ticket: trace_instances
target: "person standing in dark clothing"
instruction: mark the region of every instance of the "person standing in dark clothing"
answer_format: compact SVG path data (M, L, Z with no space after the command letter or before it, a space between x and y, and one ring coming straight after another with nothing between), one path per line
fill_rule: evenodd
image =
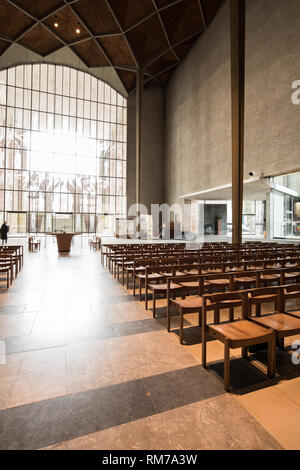
M8 226L6 221L5 220L0 229L1 238L2 242L2 244L7 243L7 235L9 231L9 226Z

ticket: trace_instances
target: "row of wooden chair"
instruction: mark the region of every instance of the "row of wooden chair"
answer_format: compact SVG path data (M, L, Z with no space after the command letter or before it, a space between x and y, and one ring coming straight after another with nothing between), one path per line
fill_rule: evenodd
M241 256L242 253L246 255L257 255L268 254L272 255L276 252L284 255L296 253L300 253L299 247L287 248L280 248L282 247L272 248L265 247L262 249L244 247L241 249L216 249L212 250L202 249L187 250L183 244L180 246L171 248L163 247L149 247L146 245L121 247L120 245L115 246L105 245L105 251L101 249L102 262L104 257L106 257L106 266L110 266L110 262L114 263L121 260L122 255L135 255L139 253L142 254L146 252L155 254L159 252L161 253L166 252L172 253L177 252L183 252L197 254L202 257L211 256L219 257L232 255Z
M268 364L267 371L269 377L274 377L276 368L276 344L284 351L284 338L300 334L300 308L289 310L286 305L288 300L300 298L300 284L265 288L244 291L232 292L217 294L204 294L201 323L202 329L202 367L207 368L207 343L208 335L224 343L224 390L230 390L230 349L242 348L242 358L248 358L249 346L268 343ZM229 308L233 310L241 306L242 318L220 321L220 310ZM274 303L275 307L274 312L262 315L257 309L266 303ZM208 322L208 310L213 310L213 322ZM256 313L253 317L252 308L253 304L256 307Z
M153 317L156 309L155 303L158 295L163 294L167 299L167 327L170 332L171 308L175 308L180 316L179 341L183 344L183 333L184 315L188 313L198 313L200 327L202 324L202 364L206 368L206 339L208 334L224 343L224 386L228 391L230 383L230 349L241 347L243 357L247 357L249 347L257 344L268 343L268 375L274 376L276 364L275 350L276 346L276 338L280 346L284 347L283 337L300 332L300 319L290 313L285 321L284 331L278 327L272 329L269 322L282 320L285 308L284 299L300 295L300 259L297 247L284 249L274 246L267 250L244 250L232 254L230 249L222 250L222 257L216 257L214 253L183 250L156 249L155 251L123 250L115 249L111 251L108 267L119 279L122 272L122 283L126 274L126 286L129 287L129 275L133 277L133 295L136 295L136 280L138 284L139 299L142 300L142 288L145 287L145 306L148 310L150 292L153 299ZM275 314L280 316L267 319L261 315L261 304L275 302ZM225 308L230 312L225 324L221 319L221 311ZM236 320L235 310L239 306L243 318ZM209 310L213 312L213 322L207 322ZM255 316L252 315L252 305L255 305ZM191 292L197 295L190 296Z
M167 286L166 290L167 296L167 328L169 332L171 319L170 311L171 307L175 308L180 318L179 338L182 345L183 343L183 323L185 314L199 313L199 323L203 305L203 295L206 293L215 293L218 288L222 290L235 291L239 289L262 288L268 287L269 284L276 282L280 285L285 285L291 282L299 282L300 278L300 265L296 268L282 268L276 271L276 278L273 278L271 273L275 270L259 270L248 272L242 272L199 275L188 275L169 277L167 280ZM182 293L181 299L174 298L176 291ZM153 315L155 318L155 295L153 298ZM186 298L186 295L196 291L196 295ZM175 283L179 289L172 287ZM259 314L259 303L256 310Z
M280 267L274 268L273 263L269 266L266 261L254 261L247 263L207 263L201 264L189 262L185 264L184 260L179 260L179 264L172 258L168 259L143 259L134 262L133 271L133 296L136 292L136 280L138 281L139 293L139 301L141 298L142 284L146 289L146 299L148 286L154 291L155 287L151 287L150 283L154 281L160 281L168 277L175 277L174 271L177 277L184 274L191 275L191 274L206 275L215 275L215 281L209 281L217 287L227 287L230 283L230 278L234 276L226 273L234 273L235 277L235 282L243 286L254 285L258 286L265 285L269 282L278 282L282 284L288 279L295 279L298 275L297 268L300 269L300 263L299 258L280 260ZM157 287L158 290L162 290L162 287Z
M197 250L182 250L178 251L165 249L152 251L129 250L129 251L118 249L107 255L107 267L119 279L120 272L121 270L123 283L124 285L124 273L128 267L132 266L135 259L143 258L160 257L167 257L194 258L195 261L202 262L213 262L235 261L242 260L247 261L255 259L276 259L291 256L300 256L300 252L295 251L287 252L280 250L274 251L267 251L241 252L230 253L228 252L221 252L209 253Z
M281 267L288 266L288 260L290 260L289 265L294 260L288 256L282 257L281 253L264 256L260 258L257 256L244 256L240 258L231 257L223 259L219 259L214 257L200 257L196 254L183 252L177 253L161 252L153 254L147 252L143 253L127 254L121 256L121 261L116 261L112 270L119 280L120 268L121 265L122 281L124 285L124 276L126 273L126 284L128 288L128 275L133 274L135 270L134 268L140 266L139 270L143 271L146 264L150 265L169 264L193 263L198 264L203 264L215 262L218 263L223 263L224 268L223 271L236 269L241 270L246 270L245 265L252 263L262 268L271 267ZM245 261L237 261L237 259L243 260ZM297 261L297 257L293 259Z
M23 246L19 245L13 246L11 245L0 246L0 274L5 275L6 279L6 285L8 289L12 285L13 279L17 276L21 269L23 265Z

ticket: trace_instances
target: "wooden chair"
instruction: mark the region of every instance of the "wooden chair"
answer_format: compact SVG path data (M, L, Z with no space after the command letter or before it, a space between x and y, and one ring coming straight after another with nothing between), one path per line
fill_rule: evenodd
M213 289L217 288L222 289L225 293L226 289L233 290L233 284L234 274L232 273L224 273L222 272L218 274L208 274L205 276L205 280L209 286Z
M255 271L247 271L243 272L237 272L234 274L234 278L233 283L234 285L232 290L237 290L242 287L243 289L247 289L257 287L257 276Z
M146 268L153 268L157 267L158 261L157 259L149 259L147 260L143 260L134 263L133 280L133 294L135 297L136 287L136 278L138 281L139 297L139 301L143 300L142 299L142 289L143 283L146 287L147 282L151 279L152 281L156 280L157 281L164 279L167 276L162 275L159 270L154 270L154 272L146 274ZM138 268L144 268L144 271L137 271Z
M241 319L234 321L220 323L220 310L224 308L229 308L243 307L243 315L246 310L244 305L245 299L241 297L240 293L229 292L218 294L209 294L203 296L202 320L202 367L207 368L207 348L206 344L208 335L220 341L224 344L224 387L226 391L230 391L230 349L234 349L241 348L243 358L247 358L248 354L248 348L254 345L268 343L268 376L273 378L275 370L275 336L273 331L251 322L246 319ZM215 312L213 324L207 324L207 318L208 302L215 304L214 308Z
M14 262L12 254L9 252L5 253L0 253L0 267L3 268L9 268L10 270L10 277L9 275L10 285L11 285L14 278L14 266L15 268L15 276L17 276L17 267L15 262Z
M179 276L175 278L170 278L167 280L168 284L167 297L167 331L170 332L171 328L171 305L178 311L180 317L179 338L180 344L183 344L183 332L184 316L187 314L198 313L198 325L201 326L202 303L202 297L204 289L204 275L196 276L192 275L186 276ZM171 294L172 292L169 286L172 282L176 282L182 286L184 290L184 294L181 299L176 299L172 298ZM193 290L197 291L197 295L195 295L185 298L185 291L187 286L190 286L190 284L193 284Z
M260 317L261 314L261 305L269 303L274 303L274 310L279 311L281 303L280 291L280 287L267 287L265 288L258 288L249 290L247 294L247 318L252 316L252 306L255 306L255 314Z
M90 239L88 243L89 243L90 249L99 250L101 247L101 239L98 237L93 238L95 239Z
M296 335L300 333L300 318L296 318L296 316L280 312L282 305L281 297L283 288L275 288L263 289L257 289L249 292L247 303L246 314L250 321L266 328L268 328L274 331L280 347L284 351L284 338L287 337ZM259 301L259 306L265 303L275 302L275 311L276 312L262 315L260 309L258 313L255 317L251 316L251 306L253 302Z
M228 289L233 290L233 285L234 273L228 273L224 274L222 272L218 274L206 274L194 277L192 276L177 277L176 282L184 287L184 294L182 299L172 299L168 292L168 308L167 312L168 324L168 331L170 331L170 322L171 318L170 311L171 306L178 310L180 317L180 333L179 331L180 344L183 344L183 323L185 314L198 313L198 319L199 327L201 324L201 317L203 301L202 297L205 291L213 291L220 288L219 279L222 281L221 288L225 290ZM186 292L192 290L197 291L197 295L191 297L185 298ZM230 318L233 318L233 310L229 305ZM209 307L213 307L211 303ZM227 280L226 284L223 283Z
M276 283L280 286L282 273L281 269L264 269L263 271L259 271L257 279L257 286L260 287L266 287L268 284L277 282Z
M39 240L34 237L29 237L28 240L28 247L29 251L33 251L37 249L40 250L40 246L41 244L40 240Z
M155 318L156 308L156 301L157 295L163 294L166 295L168 290L174 295L176 295L176 292L180 291L183 296L184 294L184 287L178 283L172 281L168 283L168 278L174 279L176 272L176 267L171 267L167 265L166 266L146 267L145 276L145 307L148 311L148 292L152 292L153 306L153 318ZM161 284L158 282L162 280L165 281ZM156 282L156 284L153 283Z
M9 288L12 282L11 273L11 267L9 266L0 266L0 274L5 274L6 276L6 283L7 289Z
M284 285L294 281L297 283L299 282L300 278L300 267L298 266L295 267L286 267L282 269L281 281L281 285Z
M284 286L282 287L281 296L281 311L296 317L300 319L300 309L299 307L292 309L287 309L287 301L296 299L300 298L300 284L293 284L291 285Z

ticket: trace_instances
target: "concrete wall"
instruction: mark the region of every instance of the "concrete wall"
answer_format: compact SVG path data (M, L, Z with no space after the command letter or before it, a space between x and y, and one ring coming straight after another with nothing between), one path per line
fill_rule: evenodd
M183 63L174 74L166 89L166 131L165 135L166 183L166 200L170 203L177 202L180 196L226 184L231 182L231 133L229 4L228 0L222 5L212 24L195 45ZM246 118L245 141L245 177L251 169L258 175L265 176L300 170L300 106L293 105L291 101L292 90L291 85L293 81L299 79L300 37L300 0L247 0L246 51Z
M300 53L300 0L247 0L247 40L246 99L245 174L254 169L258 175L266 176L300 170L300 106L292 105L291 96L293 91L291 87L294 80L300 79L299 67Z
M231 152L231 128L230 115L231 111L230 90L229 8L225 3L212 24L194 46L186 58L173 75L168 85L166 92L166 199L168 203L179 202L179 196L221 185L230 180L231 174L230 156Z
M141 203L145 204L150 211L151 205L156 203L160 204L164 202L164 93L163 89L158 87L153 89L145 90L143 98L143 125L141 176ZM128 207L136 202L136 197L135 174L136 166L135 162L136 156L136 136L135 132L136 128L135 114L136 94L128 96L128 120L127 139L128 143L127 150L127 203Z

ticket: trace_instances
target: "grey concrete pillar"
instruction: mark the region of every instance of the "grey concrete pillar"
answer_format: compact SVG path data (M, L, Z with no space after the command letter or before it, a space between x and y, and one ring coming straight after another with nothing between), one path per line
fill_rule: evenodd
M271 190L266 196L266 237L268 240L272 240L274 236L274 196Z

